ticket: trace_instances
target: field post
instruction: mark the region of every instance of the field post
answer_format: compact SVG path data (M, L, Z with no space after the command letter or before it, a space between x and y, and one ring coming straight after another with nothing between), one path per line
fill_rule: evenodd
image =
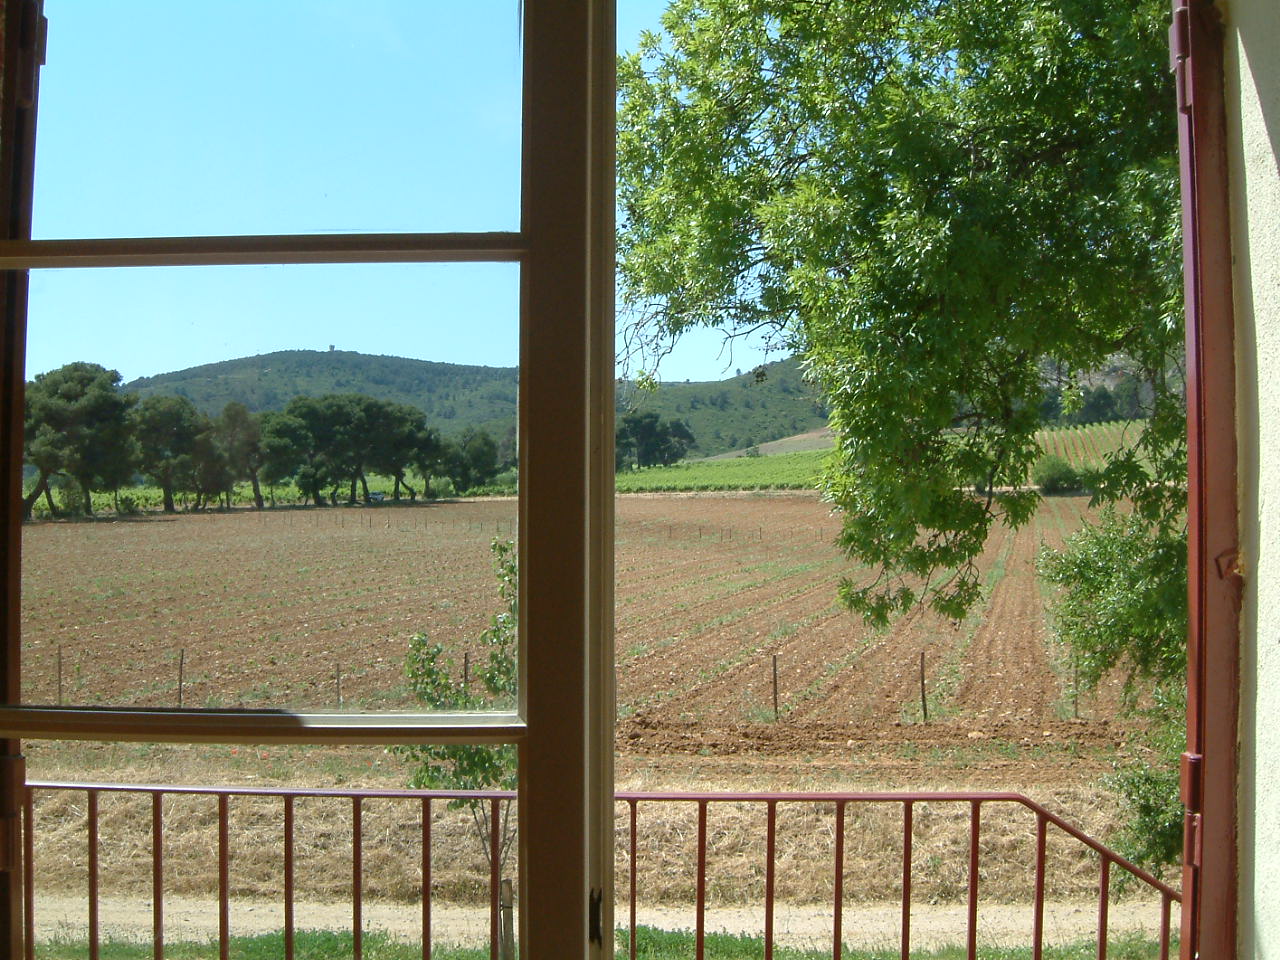
M185 648L181 648L179 657L178 666L177 707L182 710L184 704L184 679L185 657Z
M469 652L464 652L464 660L463 679L464 695L469 697Z
M778 655L773 653L772 660L772 681L773 703L775 722L779 719L778 669Z
M339 663L335 665L335 682L337 705L339 709L342 707L341 672L341 667Z
M57 702L59 706L63 706L63 649L60 643L57 649Z
M920 691L923 722L927 724L929 720L928 713L926 690L925 663L925 653L922 649L920 653L919 666Z

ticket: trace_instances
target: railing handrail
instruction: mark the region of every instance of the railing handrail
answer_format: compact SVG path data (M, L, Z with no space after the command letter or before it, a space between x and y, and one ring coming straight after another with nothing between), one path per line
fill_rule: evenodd
M627 804L630 822L629 954L637 958L637 809L640 804L693 803L698 808L697 887L695 910L695 959L705 958L706 910L707 816L710 804L761 804L766 809L764 960L773 960L776 893L776 829L779 804L833 804L835 837L832 951L834 960L842 960L845 814L849 805L870 804L901 805L903 814L901 956L907 960L911 950L913 813L917 804L961 803L969 808L968 879L966 957L977 960L981 812L984 804L1014 804L1031 811L1037 820L1032 952L1034 960L1043 958L1047 827L1052 824L1099 856L1098 959L1107 960L1111 866L1116 865L1161 896L1159 957L1165 960L1171 955L1171 905L1182 901L1181 893L1023 794L1003 791L695 792L617 791L614 801ZM363 881L362 807L365 800L418 801L421 805L422 853L422 947L424 960L430 960L432 899L430 894L431 808L434 801L476 800L490 805L490 959L498 960L500 917L498 873L500 804L516 797L515 791L351 788L94 783L28 780L24 798L24 915L27 960L34 960L34 794L39 790L86 792L88 800L90 960L98 960L98 798L103 793L150 795L152 823L153 944L157 958L163 955L163 800L166 795L206 796L218 800L219 956L229 957L229 799L235 797L282 799L284 808L284 955L289 960L294 956L293 825L294 801L299 798L346 799L352 807L352 913L353 951L357 960L362 956Z

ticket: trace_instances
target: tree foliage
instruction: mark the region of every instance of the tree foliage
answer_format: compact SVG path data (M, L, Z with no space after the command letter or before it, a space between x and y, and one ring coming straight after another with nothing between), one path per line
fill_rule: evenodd
M443 644L420 632L411 637L405 673L418 703L433 711L467 711L509 709L515 705L517 679L516 634L518 619L518 580L515 544L495 537L491 544L492 560L503 610L491 617L489 626L477 639L486 656L474 675L475 683L464 677L456 658L450 655ZM394 748L418 764L409 785L416 788L481 790L488 789L515 790L517 781L515 746L438 745L415 745ZM475 835L488 856L490 852L490 805L479 801L451 800L450 808L467 807L471 813ZM502 801L501 810L499 868L504 861L515 836L510 822L510 801Z
M662 420L655 411L631 411L619 418L616 430L615 449L616 465L619 469L630 463L642 468L657 465L668 466L683 458L694 443L694 437L686 424L676 419Z
M1120 360L1132 376L1123 400L1150 413L1134 446L1114 454L1091 483L1097 502L1129 505L1085 529L1046 571L1060 588L1057 632L1080 656L1088 683L1119 662L1156 684L1161 751L1178 742L1170 724L1181 708L1174 680L1183 669L1186 457L1181 360L1181 287L1174 100L1167 68L1167 3L1152 0L879 0L856 4L775 0L674 0L656 33L619 64L620 279L637 337L657 353L689 326L716 326L733 335L762 329L801 354L830 408L837 449L823 489L844 517L838 543L851 559L880 572L873 583L845 581L840 594L849 606L877 624L923 603L947 617L962 617L982 595L976 559L996 524L1016 528L1030 519L1040 498L1027 476L1042 454L1034 433L1044 422L1109 416L1107 396L1080 385L1084 375ZM1116 780L1139 814L1137 833L1170 821L1169 779L1129 768ZM1166 832L1144 854L1168 855Z
M1032 515L1038 495L1025 484L1036 459L1044 365L1083 372L1122 352L1156 389L1174 390L1166 378L1178 341L1177 198L1163 2L1116 5L1108 0L882 1L868 4L788 3L781 0L676 0L664 18L664 36L650 35L619 67L620 274L624 301L655 342L698 324L742 331L763 326L802 352L830 407L839 450L824 489L845 518L840 543L850 556L883 572L873 585L844 584L843 597L852 607L881 622L923 600L947 616L962 616L980 594L974 561L994 524L1021 525ZM975 480L991 494L973 497Z
M113 490L127 482L132 473L135 450L127 415L137 398L120 391L120 373L88 362L74 362L38 376L26 385L24 443L26 461L37 468L37 482L24 501L24 512L28 517L36 499L47 492L50 478L63 474L80 488L80 502L87 513L92 513L91 491L95 488Z

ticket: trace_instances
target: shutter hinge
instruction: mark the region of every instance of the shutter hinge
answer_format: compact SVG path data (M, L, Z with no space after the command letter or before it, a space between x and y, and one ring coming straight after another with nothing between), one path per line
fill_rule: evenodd
M1196 868L1201 867L1203 846L1202 839L1202 777L1203 755L1184 751L1181 757L1180 774L1180 789L1181 799L1185 809L1183 859L1184 864Z
M1182 803L1187 810L1194 813L1202 812L1201 789L1201 773L1203 762L1203 755L1185 751L1181 756L1180 775L1180 794Z
M589 942L603 948L602 912L603 894L602 888L592 888L589 895Z
M1170 70L1175 76L1177 107L1180 112L1187 113L1191 108L1187 63L1191 51L1190 26L1191 11L1189 6L1182 5L1175 8L1169 31Z

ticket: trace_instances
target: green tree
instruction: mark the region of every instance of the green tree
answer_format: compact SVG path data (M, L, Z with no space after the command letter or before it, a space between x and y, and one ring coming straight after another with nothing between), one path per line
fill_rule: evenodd
M161 489L164 513L176 513L175 489L190 489L197 437L205 427L205 420L190 400L181 396L152 395L141 401L132 413L132 428L139 445L139 467L146 476Z
M720 327L730 336L760 329L799 352L830 406L837 451L822 488L843 516L839 545L851 559L879 572L871 582L844 581L840 597L877 624L924 603L946 617L961 618L981 595L977 558L993 526L1020 527L1032 517L1039 498L1027 475L1042 454L1034 435L1054 406L1046 368L1079 377L1121 358L1141 379L1152 409L1133 446L1114 455L1092 483L1099 503L1131 503L1129 537L1148 550L1185 548L1185 443L1180 376L1181 286L1174 100L1167 68L1167 5L1161 0L947 0L886 0L873 4L792 3L785 0L674 0L663 20L664 34L644 37L638 52L619 61L620 287L639 339L657 353L692 325ZM1157 583L1110 571L1140 611L1146 597L1184 586L1172 564ZM1062 639L1084 651L1109 629L1086 611ZM1068 605L1098 583L1070 566L1054 573ZM1180 664L1182 631L1172 626L1149 638L1166 660Z
M137 452L127 416L137 397L121 392L119 373L88 362L75 362L39 375L26 385L24 445L26 460L36 468L37 478L33 490L24 497L24 515L29 517L35 501L41 494L48 496L49 480L59 473L76 482L85 513L92 514L92 489L115 489L129 481Z
M1109 0L966 0L946 3L798 4L774 0L676 0L664 17L665 36L650 36L619 65L620 276L622 297L656 345L696 324L740 332L763 327L805 355L809 373L830 404L838 451L824 490L844 515L840 544L851 558L882 571L874 584L846 582L841 596L854 608L880 623L922 601L948 617L962 616L981 592L975 560L994 524L1020 526L1034 513L1038 495L1025 482L1036 459L1043 364L1087 372L1121 351L1160 385L1179 346L1179 295L1174 110L1167 68L1166 5L1159 0L1117 6ZM992 493L977 499L970 492L975 477Z
M467 428L456 438L444 440L437 463L439 467L452 481L456 491L460 493L490 482L499 470L498 444L486 431Z
M218 434L234 479L244 479L250 482L256 510L264 509L264 502L261 490L261 474L265 461L260 416L251 413L245 405L237 401L227 402L217 421Z
M641 468L656 465L669 465L683 458L694 442L694 437L686 424L678 420L662 420L655 411L631 411L620 417L616 430L615 449L616 466L620 468L631 461Z
M262 413L261 426L261 443L263 455L262 480L272 492L272 501L274 505L274 487L289 480L293 480L305 463L311 440L306 424L300 418L280 411ZM319 489L306 486L299 480L298 485L305 497L316 496L318 505Z
M431 710L462 711L509 709L515 705L517 688L516 631L518 620L518 580L515 544L495 537L491 544L493 567L498 583L498 596L505 609L491 617L489 626L477 640L487 655L476 676L477 686L465 682L455 660L449 656L443 645L421 632L411 636L405 673L417 701ZM435 745L413 745L394 748L402 755L418 763L409 783L413 788L482 790L489 789L515 790L517 783L515 746ZM449 804L452 809L467 807L471 814L473 831L485 854L490 857L491 805L482 801L454 800ZM515 835L510 816L510 800L500 803L499 871L505 862Z
M408 484L406 477L410 466L420 461L434 459L438 454L440 443L438 434L427 426L424 414L415 408L406 405L383 402L378 409L378 422L373 434L375 440L370 456L370 468L393 478L393 500L400 501L402 487L408 491L411 499L416 500L417 491Z

